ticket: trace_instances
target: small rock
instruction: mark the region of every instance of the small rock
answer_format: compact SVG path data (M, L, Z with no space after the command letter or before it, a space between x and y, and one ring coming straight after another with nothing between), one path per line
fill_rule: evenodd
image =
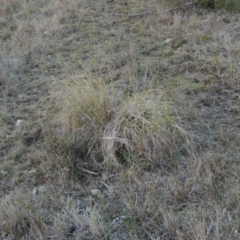
M31 175L36 173L37 172L36 169L35 169L28 171L27 170L24 172Z
M40 187L35 187L32 192L33 192L34 195L36 195L40 193L40 192L44 192L45 188L45 186L38 186Z
M6 175L8 172L3 170L1 171L2 175Z
M104 197L102 193L99 189L93 189L92 191L91 189L91 193L94 197L95 196L100 199L104 199L102 198Z
M43 34L47 35L51 35L49 33L49 30L47 30L43 32Z
M118 217L115 217L112 222L112 224L116 226L116 225L120 226L119 225L123 224L125 219L127 219L127 216L122 216Z
M24 121L23 119L18 119L15 125L15 127L20 127Z
M162 42L164 43L168 43L172 42L173 39L169 38L164 41Z
M7 139L9 139L13 138L13 135L5 135L6 140Z

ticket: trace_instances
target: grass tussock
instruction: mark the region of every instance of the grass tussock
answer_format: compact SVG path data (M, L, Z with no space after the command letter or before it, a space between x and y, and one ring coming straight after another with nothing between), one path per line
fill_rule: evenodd
M172 153L175 147L172 134L176 124L174 120L176 117L170 102L161 90L146 90L140 93L127 93L116 87L112 84L106 83L100 79L87 78L85 79L76 79L64 82L61 89L52 96L57 104L57 112L54 119L56 138L63 142L66 149L73 151L78 154L78 157L85 154L92 155L99 162L103 161L109 166L118 165L124 162L131 163L132 160L145 161L147 165L156 161L159 157L165 153Z
M68 238L85 239L101 239L107 234L107 230L103 220L102 211L99 207L87 207L87 203L83 204L79 201L72 198L60 198L57 203L55 201L51 193L52 189L41 186L43 187L35 188L34 193L20 189L6 196L1 202L1 211L0 215L1 227L0 236L4 239L10 239L11 237L15 239L29 238L40 239L47 235L53 239L64 239ZM56 193L57 196L60 193Z
M50 219L49 216L44 216L44 213L48 212L41 211L36 201L29 191L19 190L11 194L5 196L5 197L1 202L1 211L0 215L1 227L1 231L2 237L6 239L11 236L19 239L24 236L28 235L32 232L36 231L36 238L38 233L44 234L46 230L46 224L49 224Z
M107 161L117 159L128 162L134 160L147 160L146 164L150 164L151 161L155 161L162 154L171 152L174 147L172 142L171 129L173 126L173 110L170 102L165 99L163 94L160 90L158 91L147 90L146 92L140 93L129 97L121 104L120 108L116 111L115 115L105 127L103 137L103 148L105 155Z
M58 108L56 118L54 118L56 137L62 140L67 148L84 153L91 152L92 150L99 151L101 146L102 134L104 127L110 119L116 108L120 102L121 96L101 80L85 79L79 79L63 83L63 87L57 92L52 95L56 103L62 103L55 106Z

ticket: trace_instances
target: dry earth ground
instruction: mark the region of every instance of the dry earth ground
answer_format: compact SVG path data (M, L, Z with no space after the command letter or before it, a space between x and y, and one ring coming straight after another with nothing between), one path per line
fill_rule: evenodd
M240 14L202 9L191 5L173 9L160 1L151 0L145 1L136 0L118 1L98 0L40 0L36 1L2 0L0 11L0 223L0 239L152 239L200 239L240 239L240 176L239 146L240 136ZM24 120L16 127L17 120Z

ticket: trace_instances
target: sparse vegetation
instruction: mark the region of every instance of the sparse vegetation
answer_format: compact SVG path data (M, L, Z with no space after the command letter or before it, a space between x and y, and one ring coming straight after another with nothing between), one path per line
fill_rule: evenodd
M238 1L189 1L130 0L124 1L60 0L42 0L34 1L2 0L0 11L0 214L0 239L147 239L240 239L239 221L240 207L239 199L240 185L239 140L240 58ZM226 12L233 8L234 12Z

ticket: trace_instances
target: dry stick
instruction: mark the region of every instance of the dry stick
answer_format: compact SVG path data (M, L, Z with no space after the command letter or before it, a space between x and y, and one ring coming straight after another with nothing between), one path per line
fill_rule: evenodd
M99 175L99 173L93 172L86 169L82 168L82 170L90 174L95 175Z
M155 10L153 10L149 12L144 12L136 14L120 13L106 13L104 14L115 15L120 16L135 17L146 15L158 12ZM179 6L172 8L166 9L160 12L161 13L169 12L170 11L181 8L182 7L191 5L197 2L198 2L198 0L194 0L196 1L189 2Z

